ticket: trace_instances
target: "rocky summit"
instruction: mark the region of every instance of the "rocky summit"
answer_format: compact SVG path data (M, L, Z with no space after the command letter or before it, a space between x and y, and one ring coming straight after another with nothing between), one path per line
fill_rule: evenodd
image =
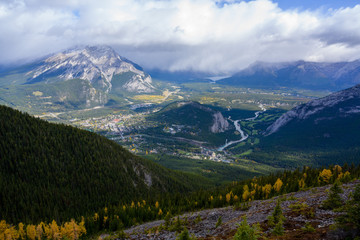
M113 76L126 73L132 73L123 85L123 89L130 92L135 92L139 93L144 92L152 92L154 89L150 75L146 74L140 67L123 57L110 47L101 45L102 46L87 46L82 48L78 47L59 53L54 54L41 61L35 68L30 70L27 74L29 77L27 80L27 84L39 82L45 82L47 83L60 80L81 79L86 80L96 88L107 92L111 92Z

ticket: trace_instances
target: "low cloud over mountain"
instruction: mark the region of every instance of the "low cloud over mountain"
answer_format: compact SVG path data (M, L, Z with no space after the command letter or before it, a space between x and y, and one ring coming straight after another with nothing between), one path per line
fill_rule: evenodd
M22 0L16 1L8 0L0 2L0 29L1 33L0 40L1 64L7 63L21 59L34 58L79 44L108 44L146 68L158 68L170 70L192 70L219 73L233 73L257 60L268 61L287 61L303 59L309 61L348 61L357 59L360 53L360 31L360 5L345 8L308 10L294 9L282 9L274 2L267 0L218 2L210 0L180 0L158 1L154 0L92 1L56 1Z

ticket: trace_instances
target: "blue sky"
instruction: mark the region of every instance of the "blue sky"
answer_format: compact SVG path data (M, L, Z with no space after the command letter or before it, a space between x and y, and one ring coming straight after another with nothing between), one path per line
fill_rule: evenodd
M249 1L227 0L228 4L219 4L219 0L56 0L49 1L37 0L2 0L0 4L0 64L5 64L24 59L29 60L79 45L107 44L111 46L122 55L146 68L157 68L169 70L183 70L206 71L218 74L230 74L246 67L256 61L279 62L301 60L322 62L349 61L360 59L360 4L354 0L326 0L255 0Z
M304 9L312 9L312 10L320 8L327 8L325 9L331 8L335 9L343 7L353 7L357 4L359 4L359 0L278 0L273 2L278 3L280 8L285 9L299 8Z
M359 0L278 0L274 1L274 2L278 3L279 7L283 9L294 9L292 8L309 9L314 10L319 8L323 8L327 9L331 8L336 9L343 7L353 7L357 4L359 4Z
M296 9L303 10L313 10L324 9L324 10L332 8L333 9L343 8L348 7L353 7L358 4L359 4L359 0L271 0L275 3L277 3L280 8L286 10ZM242 1L240 0L235 0L230 1L226 0L221 0L223 1L217 1L218 5L222 6L226 3L238 3ZM254 0L246 0L246 2L252 1Z

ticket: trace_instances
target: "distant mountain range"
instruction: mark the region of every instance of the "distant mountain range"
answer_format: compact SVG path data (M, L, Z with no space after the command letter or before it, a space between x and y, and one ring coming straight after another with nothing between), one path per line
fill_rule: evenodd
M323 90L338 91L355 85L360 83L360 60L349 62L343 62L329 63L313 62L299 61L293 62L275 63L257 62L230 77L217 81L221 84L257 88L279 88L283 87L316 90Z
M219 84L242 87L274 89L278 89L283 87L312 90L338 91L355 85L360 83L360 60L356 60L351 62L336 62L332 63L324 62L310 62L302 61L271 63L259 61L252 64L247 68L238 72L228 77L214 76L210 73L193 71L168 71L152 69L148 71L154 79L169 81L180 83L191 82L208 82L214 79Z
M21 100L31 102L33 96L38 97L33 101L41 102L40 98L45 99L49 99L45 102L49 105L60 105L69 108L86 108L108 104L110 100L113 104L116 98L111 96L121 96L129 94L148 93L155 91L150 75L144 72L141 67L116 53L110 46L88 46L81 48L75 48L51 55L29 64L7 70L3 70L0 74L0 101L4 104L12 106L24 106ZM13 100L12 95L16 95L18 99Z

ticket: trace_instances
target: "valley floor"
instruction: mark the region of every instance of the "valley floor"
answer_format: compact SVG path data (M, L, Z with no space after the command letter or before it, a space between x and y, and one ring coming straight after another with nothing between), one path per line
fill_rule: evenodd
M213 239L232 239L243 216L246 215L249 224L260 223L263 233L268 239L335 239L335 233L330 230L330 226L335 223L335 219L340 213L329 210L323 210L319 208L323 200L327 198L329 186L324 186L304 191L301 191L284 195L267 200L259 200L250 202L250 208L247 210L238 210L231 206L223 208L206 210L192 213L187 213L180 216L180 219L186 223L182 224L198 239L208 240ZM160 220L136 226L124 231L130 239L162 239L166 240L175 239L178 233L165 230L158 230L159 226L164 224L164 220ZM286 219L284 223L285 233L283 236L271 236L270 229L267 225L267 218L273 211L278 198L282 199L281 206ZM347 201L350 193L360 181L358 180L341 186L345 192L341 194L342 199ZM294 210L293 205L305 203L306 207L302 213ZM303 229L308 222L316 230L313 232L308 232ZM222 224L216 228L219 217L222 219ZM311 211L313 211L313 216L310 215Z

